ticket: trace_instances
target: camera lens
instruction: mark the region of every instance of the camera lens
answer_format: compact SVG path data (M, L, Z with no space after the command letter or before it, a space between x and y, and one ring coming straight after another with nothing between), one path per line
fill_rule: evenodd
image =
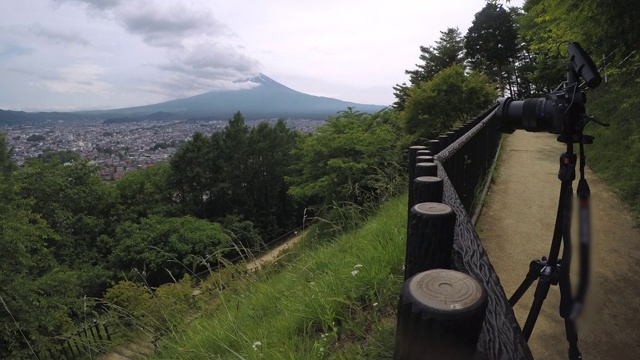
M511 98L501 98L499 101L499 106L496 112L496 116L500 118L502 128L506 130L524 129L531 132L537 132L541 131L556 132L557 129L554 128L553 109L552 102L544 98L530 98L520 101L516 101Z

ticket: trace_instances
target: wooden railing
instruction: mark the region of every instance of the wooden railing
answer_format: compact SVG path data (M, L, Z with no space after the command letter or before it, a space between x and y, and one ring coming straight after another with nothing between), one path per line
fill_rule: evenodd
M407 235L407 255L405 265L405 282L400 297L394 359L533 359L497 276L474 228L472 217L479 212L482 194L490 177L490 173L498 152L501 136L493 109L430 142L427 146L411 147L409 159L409 217Z

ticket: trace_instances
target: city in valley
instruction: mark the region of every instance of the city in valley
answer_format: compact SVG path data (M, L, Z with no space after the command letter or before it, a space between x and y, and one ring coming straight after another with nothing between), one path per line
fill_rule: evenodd
M66 122L51 122L39 124L4 126L0 127L0 132L5 132L13 160L18 164L22 164L25 160L51 152L73 151L79 153L81 158L90 160L99 166L101 178L105 181L120 179L126 172L147 167L160 162L168 162L181 143L190 139L196 131L208 135L221 130L227 125L227 121L217 120L191 121L173 121L145 121L114 124ZM310 132L323 121L296 119L287 121L289 127L304 132ZM255 125L259 121L246 121L249 126ZM265 120L271 122L276 120Z

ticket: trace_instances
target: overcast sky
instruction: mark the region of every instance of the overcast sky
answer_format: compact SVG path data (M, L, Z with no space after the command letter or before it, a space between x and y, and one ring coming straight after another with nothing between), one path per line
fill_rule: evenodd
M419 46L433 45L447 27L457 27L464 34L478 11L484 6L485 0L441 0L435 1L395 0L202 0L0 0L0 109L26 111L104 109L149 104L220 89L242 86L234 81L262 73L289 87L306 93L362 103L388 105L394 101L392 86L407 81L405 69L414 69L419 57ZM510 5L520 6L523 0L513 0Z

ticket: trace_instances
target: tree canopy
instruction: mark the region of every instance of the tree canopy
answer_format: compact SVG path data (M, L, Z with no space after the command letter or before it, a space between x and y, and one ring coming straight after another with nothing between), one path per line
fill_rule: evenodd
M413 87L409 91L409 97L404 110L400 114L405 133L409 136L412 143L422 143L452 128L456 123L467 119L478 114L489 107L491 103L495 101L496 94L491 85L491 81L485 76L475 73L465 76L464 69L461 65L454 65L437 74L432 80Z
M293 174L286 179L291 186L289 191L297 199L315 207L321 207L336 203L347 202L361 205L372 202L372 198L385 197L383 183L376 180L397 165L400 154L398 146L398 132L393 112L386 110L373 114L362 113L349 109L333 117L329 117L326 124L317 128L315 133L301 139L293 153L297 160L293 165Z
M465 54L473 70L481 72L490 77L504 89L506 85L506 80L509 76L509 66L513 64L518 48L518 33L511 13L501 6L491 2L487 2L484 8L476 14L471 26L468 30L464 42Z
M416 65L418 69L412 70L406 70L405 73L410 76L410 86L405 84L394 86L395 94L397 100L394 104L394 108L400 110L404 110L404 106L409 95L408 90L411 86L417 86L424 82L430 81L437 74L441 71L455 64L461 64L465 61L463 57L464 51L464 40L458 28L448 28L444 31L441 31L441 37L436 41L435 46L420 46L420 54L419 59L423 62Z

